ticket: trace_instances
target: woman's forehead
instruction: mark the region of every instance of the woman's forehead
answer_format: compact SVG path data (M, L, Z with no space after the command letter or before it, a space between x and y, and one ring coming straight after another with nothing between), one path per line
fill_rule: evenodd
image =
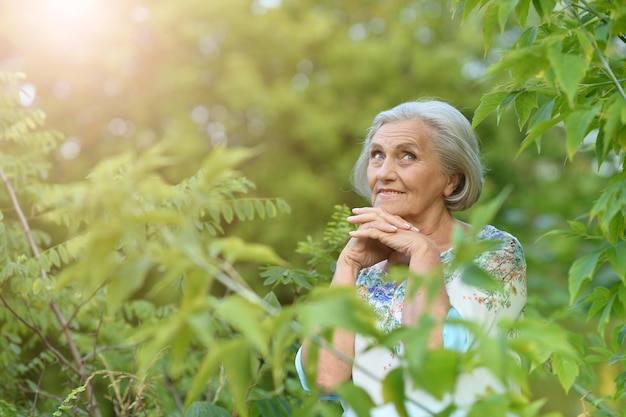
M432 129L424 123L412 120L388 123L381 126L374 134L371 141L370 146L380 145L383 144L396 146L407 146L411 144L422 146L426 145L430 140Z

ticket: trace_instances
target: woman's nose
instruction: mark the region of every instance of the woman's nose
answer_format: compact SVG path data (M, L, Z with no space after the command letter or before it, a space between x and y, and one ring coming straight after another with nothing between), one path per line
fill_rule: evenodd
M381 181L388 181L393 180L397 178L396 166L392 158L385 158L385 159L377 173L377 178Z

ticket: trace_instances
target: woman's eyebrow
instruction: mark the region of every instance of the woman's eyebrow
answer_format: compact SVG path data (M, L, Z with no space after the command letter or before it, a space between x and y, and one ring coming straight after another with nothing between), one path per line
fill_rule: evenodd
M419 145L413 141L404 141L406 142L401 142L395 145L393 148L394 149L419 148ZM368 147L373 148L382 149L383 147L382 145L377 142L371 142L370 146Z
M419 145L416 143L412 141L405 141L407 142L402 142L398 144L397 144L395 148L400 149L411 148L415 148L419 149Z

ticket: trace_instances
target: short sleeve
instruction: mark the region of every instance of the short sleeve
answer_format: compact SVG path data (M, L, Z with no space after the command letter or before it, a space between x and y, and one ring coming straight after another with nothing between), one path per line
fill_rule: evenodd
M455 308L451 308L449 311L443 326L443 348L453 350L460 352L465 352L469 349L470 341L470 337L469 332L466 327L458 324L450 323L450 320L460 320L462 317Z
M308 385L306 380L306 376L303 369L302 362L301 354L302 350L302 346L301 345L297 352L295 359L295 366L298 377L300 382L302 386L305 391L309 392L311 391Z
M502 242L499 249L486 252L475 259L475 263L489 274L501 285L498 289L485 289L469 285L463 281L459 273L448 282L447 289L451 304L463 320L476 322L482 327L486 334L494 336L499 334L498 324L503 319L515 320L522 315L526 302L527 295L526 282L526 264L522 247L516 238L507 233L498 231L496 238Z
M298 377L301 384L304 390L310 393L311 390L306 380L306 376L302 364L302 347L301 345L296 354L295 361L295 366ZM320 399L334 401L338 401L340 400L338 396L331 394L323 394L319 396Z

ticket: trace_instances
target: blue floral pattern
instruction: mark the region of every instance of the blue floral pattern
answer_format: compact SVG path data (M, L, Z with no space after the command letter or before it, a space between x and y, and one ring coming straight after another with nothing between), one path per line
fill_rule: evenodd
M518 318L522 313L526 302L526 265L522 247L515 237L488 224L478 234L478 240L493 240L501 242L501 247L483 253L475 258L475 264L488 273L501 284L498 289L486 289L474 287L463 282L462 278L463 272L445 267L454 261L454 247L441 254L441 261L444 268L444 280L451 304L459 313L462 319L479 321L488 334L497 334L497 323L500 317ZM403 307L406 290L406 281L394 282L387 280L386 260L360 272L356 282L357 295L370 304L377 314L379 328L388 333L401 325Z

